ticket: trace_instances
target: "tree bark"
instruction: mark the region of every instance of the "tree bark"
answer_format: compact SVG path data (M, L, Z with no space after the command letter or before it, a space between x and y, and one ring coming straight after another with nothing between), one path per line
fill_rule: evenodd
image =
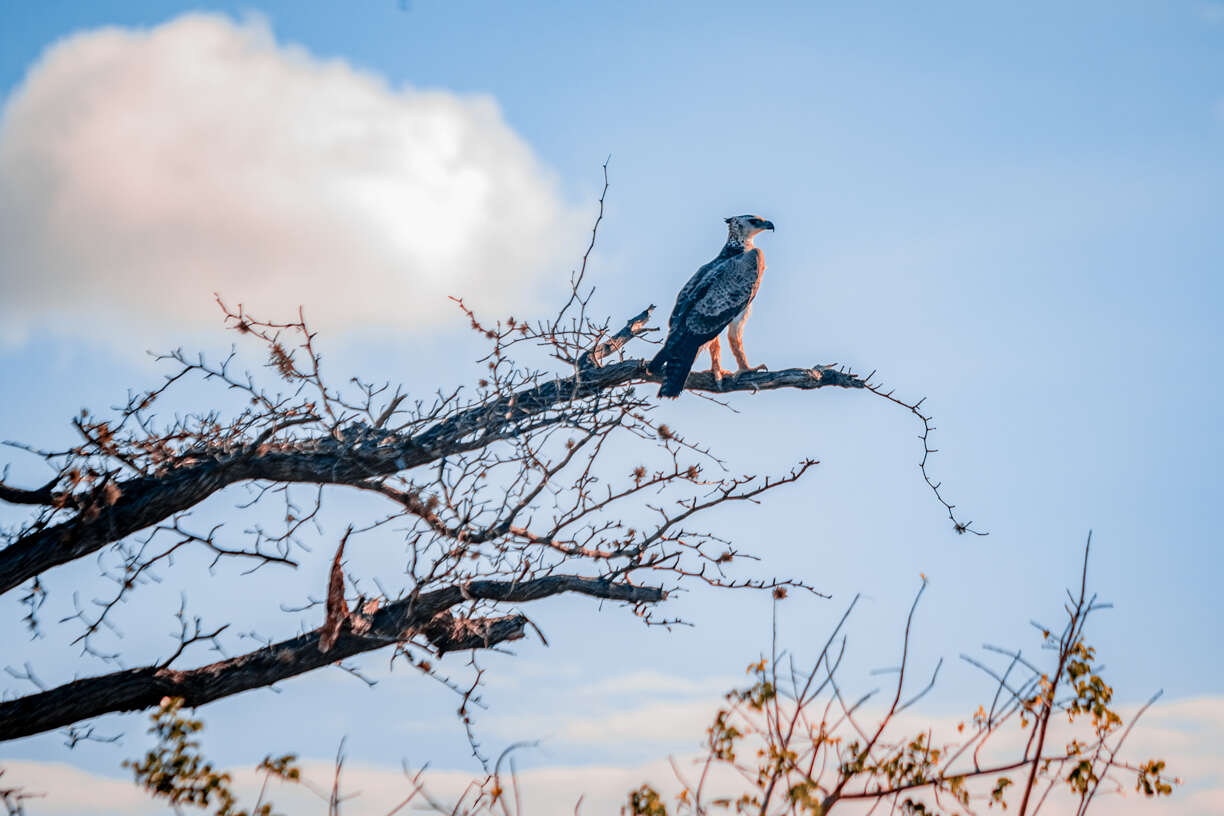
M195 462L156 476L139 476L117 482L118 498L107 507L93 506L60 523L25 534L0 551L0 595L47 570L82 557L197 504L227 486L244 481L345 485L414 468L447 456L478 449L516 434L520 425L559 404L592 396L608 389L638 381L659 382L661 377L647 373L645 360L633 359L603 367L585 367L573 376L555 379L458 412L417 434L401 434L354 422L341 432L274 445L264 453L254 442L241 450L203 451ZM864 388L865 380L830 366L751 372L723 379L721 388L708 371L689 374L686 389L719 393L787 388L810 389L825 387ZM31 492L5 486L0 498L32 504L32 497L52 497L48 487Z
M0 742L53 730L108 713L138 710L156 706L165 696L182 697L187 705L193 707L293 677L361 653L376 650L422 633L439 652L486 648L497 643L521 638L528 619L518 614L492 618L452 618L446 610L469 601L526 602L568 592L628 603L655 603L667 596L663 589L573 575L554 575L523 581L475 581L425 593L388 604L367 616L349 615L328 652L321 651L319 629L242 655L182 672L166 665L141 667L74 681L46 691L0 703Z

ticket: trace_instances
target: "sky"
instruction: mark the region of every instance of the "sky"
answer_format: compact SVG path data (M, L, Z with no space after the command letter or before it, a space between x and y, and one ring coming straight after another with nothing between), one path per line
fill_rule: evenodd
M778 226L759 240L769 267L745 334L749 359L777 368L835 362L870 372L934 413L938 430L931 470L960 512L991 535L958 537L920 478L913 417L861 391L737 394L733 412L688 395L660 410L667 423L710 444L736 473L780 472L807 455L822 461L799 485L717 518L730 536L760 556L759 575L800 575L832 599L689 591L666 607L694 625L650 630L623 610L558 598L530 611L550 642L522 641L512 655L492 655L479 734L488 747L540 740L519 762L541 782L541 812L573 812L569 791L603 791L609 802L699 744L709 712L767 645L773 615L787 649L811 652L857 593L848 676L873 688L872 669L895 664L904 616L924 574L916 666L946 662L928 709L932 718L963 716L991 691L987 680L957 657L989 643L1037 649L1030 620L1056 620L1092 530L1091 583L1113 605L1090 630L1120 701L1135 705L1163 688L1147 744L1187 767L1182 800L1142 813L1224 812L1224 662L1218 510L1224 500L1220 316L1224 291L1224 3L726 3L324 3L6 2L0 47L0 438L51 448L71 440L69 420L85 405L102 410L161 376L147 350L230 348L212 293L288 317L305 308L334 371L400 382L419 394L477 379L480 349L448 294L496 314L544 315L557 304L587 242L609 155L610 191L590 269L597 311L618 323L653 302L664 312L689 274L719 251L728 214L757 212ZM461 776L476 772L447 690L376 655L362 662L375 688L334 669L205 707L206 744L220 762L248 768L271 750L326 763L341 739L370 791L394 789L401 760ZM279 611L325 585L326 557L350 517L371 507L343 496L329 506L315 557L295 571L241 578L189 554L122 611L123 647L135 662L165 653L179 598L243 631L284 637L309 624ZM39 801L33 813L163 812L134 798L118 763L147 744L141 715L104 717L96 726L124 742L67 749L58 733L3 744L0 759L14 778L63 789L106 778L106 796ZM5 655L15 669L28 659L48 684L110 669L70 648L72 597L102 594L92 561L50 572L46 638ZM8 447L0 455L15 483L37 484L41 464ZM0 639L25 643L17 597L0 598ZM226 518L236 492L202 507L202 518ZM355 553L356 568L395 569L377 553ZM6 695L30 689L5 675ZM220 399L203 387L187 398Z

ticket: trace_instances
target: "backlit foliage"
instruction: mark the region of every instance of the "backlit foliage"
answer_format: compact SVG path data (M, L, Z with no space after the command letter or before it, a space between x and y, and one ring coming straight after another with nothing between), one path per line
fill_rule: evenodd
M217 770L202 754L197 736L203 728L203 722L183 714L183 699L166 697L153 715L150 731L156 738L156 745L139 761L124 761L124 765L133 771L136 783L156 798L165 800L177 810L183 806L204 809L218 816L276 816L272 804L261 800L249 809L239 808L230 773ZM288 781L299 781L300 773L294 754L277 757L266 757L257 768L266 775Z
M1113 705L1113 690L1101 676L1094 648L1084 640L1088 616L1103 607L1086 590L1087 548L1080 590L1066 607L1067 619L1059 632L1041 628L1041 645L1049 654L1048 667L1042 669L1018 652L988 647L993 655L1006 659L1001 669L967 657L997 683L990 706L981 706L950 735L936 735L931 727L915 729L903 714L934 686L939 667L918 691L906 690L911 628L921 589L907 619L897 682L882 713L868 707L875 692L850 700L838 680L838 669L846 648L842 620L807 673L797 673L793 663L776 656L750 664L751 685L728 693L707 734L707 755L699 767L700 782L692 784L678 771L681 788L673 813L802 814L824 816L845 803L879 803L901 814L972 813L981 805L1028 814L1038 812L1061 787L1083 815L1103 790L1121 794L1128 776L1145 797L1171 795L1175 781L1158 758L1137 765L1118 756L1131 728L1147 706L1126 723ZM730 769L743 784L733 795L711 793L706 782L717 768Z

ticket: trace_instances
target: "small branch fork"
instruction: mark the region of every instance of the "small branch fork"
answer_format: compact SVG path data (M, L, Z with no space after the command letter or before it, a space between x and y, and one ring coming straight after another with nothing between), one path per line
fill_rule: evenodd
M3 780L4 770L0 768L0 804L4 804L6 816L25 816L25 802L30 800L45 797L43 793L32 793L21 787L11 787L6 785Z
M919 463L919 468L926 483L940 503L944 506L956 532L960 534L969 533L980 536L988 535L988 533L974 528L972 521L960 521L954 513L955 506L947 501L941 493L942 482L934 481L927 468L929 456L939 450L930 447L931 434L936 430L932 423L933 417L920 410L925 398L919 400L915 403L908 403L896 397L893 390L885 390L884 386L870 382L874 371L863 386L878 396L906 409L919 419L923 427L918 437L923 447L923 454Z

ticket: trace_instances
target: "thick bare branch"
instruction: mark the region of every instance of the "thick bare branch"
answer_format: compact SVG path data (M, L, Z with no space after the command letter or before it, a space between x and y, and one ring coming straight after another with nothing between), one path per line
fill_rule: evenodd
M348 485L418 467L446 456L472 451L513 436L560 404L594 397L619 386L659 379L646 371L646 360L634 359L546 382L470 407L414 435L377 430L362 423L353 423L340 432L278 444L248 444L233 450L207 451L169 472L151 476L136 476L114 483L118 496L110 505L91 504L66 521L29 532L0 551L0 594L49 569L77 559L193 506L231 484L246 481ZM866 383L857 376L829 365L747 373L718 385L707 371L690 374L686 388L720 393L785 388L812 389L830 386L861 389Z
M556 575L521 581L475 581L426 593L389 604L373 613L359 634L349 618L326 655L319 649L320 629L235 657L187 671L153 665L77 680L43 692L0 703L0 742L51 730L108 713L136 710L156 706L162 697L182 697L188 706L198 706L247 690L264 687L344 659L422 635L441 651L483 648L520 637L527 622L521 614L491 619L451 619L447 610L470 601L528 602L567 592L634 604L659 602L667 595L662 589L575 575Z

